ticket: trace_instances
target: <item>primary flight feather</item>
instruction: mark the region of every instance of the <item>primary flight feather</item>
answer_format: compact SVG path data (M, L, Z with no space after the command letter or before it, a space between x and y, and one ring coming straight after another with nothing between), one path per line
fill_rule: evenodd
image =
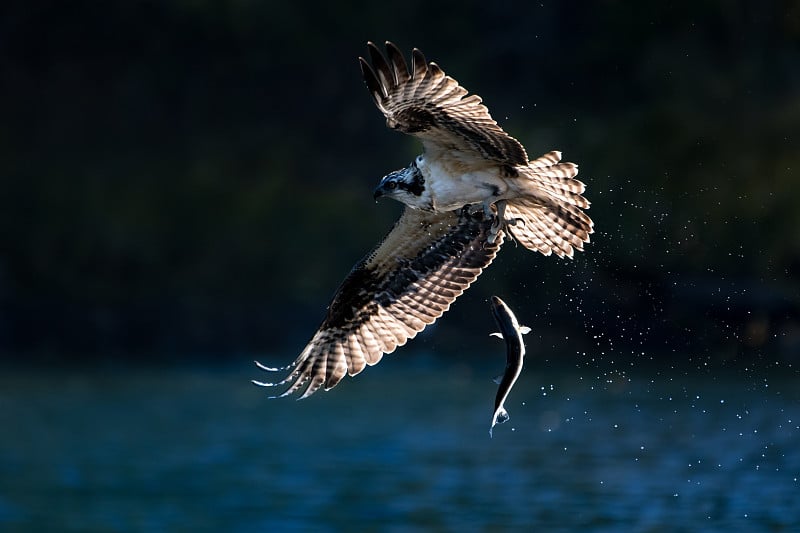
M346 374L355 375L401 346L443 314L493 260L506 233L527 248L545 254L572 257L575 250L582 250L594 226L584 211L590 204L582 195L585 185L576 179L577 165L560 161L561 153L554 150L530 162L521 143L506 133L491 117L479 96L471 95L435 63L428 63L422 53L414 48L410 67L396 45L386 42L386 56L372 43L367 43L371 62L359 57L365 83L389 127L419 138L424 151L407 167L384 176L374 191L374 198L390 197L407 206L397 223L378 246L359 262L339 287L317 332L292 364L278 368L260 367L269 371L286 371L287 375L275 383L254 382L266 386L286 386L280 397L301 392L301 398L336 385Z

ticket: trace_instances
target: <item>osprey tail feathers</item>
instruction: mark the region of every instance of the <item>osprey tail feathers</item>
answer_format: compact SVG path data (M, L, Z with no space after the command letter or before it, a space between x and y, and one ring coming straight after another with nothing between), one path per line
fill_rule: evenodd
M514 185L524 196L538 197L545 201L551 200L557 203L564 202L585 209L591 205L582 195L585 189L585 184L574 178L578 173L578 166L570 162L561 162L561 151L552 151L530 162L527 167L516 167L520 172L520 179L515 181Z
M561 152L552 151L530 162L527 167L516 167L520 177L507 181L519 196L508 199L505 216L507 222L506 231L526 248L547 255L554 253L560 257L573 257L574 250L582 251L584 243L589 242L589 236L593 231L593 222L583 210L588 208L590 204L582 195L586 186L575 178L579 168L573 163L561 161Z
M505 214L506 221L511 221L506 227L509 234L525 247L533 251L537 251L547 256L553 253L560 257L573 257L575 250L582 251L584 243L588 243L593 232L593 222L579 207L564 201L550 201L546 203L534 198L517 198L508 201Z

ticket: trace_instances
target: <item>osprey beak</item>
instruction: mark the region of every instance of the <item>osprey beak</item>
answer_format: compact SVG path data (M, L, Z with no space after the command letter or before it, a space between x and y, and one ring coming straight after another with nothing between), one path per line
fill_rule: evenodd
M379 184L374 190L373 195L374 200L377 200L384 195L384 191L383 187Z

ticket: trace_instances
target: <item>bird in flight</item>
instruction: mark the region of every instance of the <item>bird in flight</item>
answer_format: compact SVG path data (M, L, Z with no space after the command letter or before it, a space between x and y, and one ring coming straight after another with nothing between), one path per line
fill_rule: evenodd
M363 78L388 127L416 137L422 142L424 152L408 165L381 178L373 196L392 198L405 204L404 212L384 239L356 265L337 290L320 327L298 357L288 366L272 368L257 363L262 370L288 372L284 378L274 383L254 381L259 386L286 386L279 398L301 392L302 399L321 389L330 390L347 374L354 376L403 344L441 316L494 259L506 234L530 250L570 258L588 242L594 224L584 211L590 204L582 195L585 185L576 179L577 164L562 162L557 150L530 161L524 147L493 120L479 96L471 94L414 48L410 68L397 46L386 41L386 56L371 41L368 45L370 61L359 57Z

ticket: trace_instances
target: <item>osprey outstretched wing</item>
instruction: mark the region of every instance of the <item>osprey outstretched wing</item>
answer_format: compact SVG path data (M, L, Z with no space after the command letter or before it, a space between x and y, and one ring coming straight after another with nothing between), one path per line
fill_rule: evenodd
M368 48L374 70L364 58L359 58L363 76L377 106L385 116L388 127L416 136L422 140L426 152L443 151L459 151L471 158L479 158L509 165L526 165L529 158L521 143L506 133L492 118L479 95L471 95L434 62L428 63L421 51L415 48L412 53L412 63L410 71L401 51L392 42L386 42L388 61L373 42L368 42Z
M491 221L481 212L471 215L468 209L439 213L427 212L406 208L398 221L381 243L356 265L338 289L319 329L297 359L290 365L280 368L259 367L271 371L288 371L288 376L275 383L254 382L266 386L289 386L280 397L296 393L305 386L305 390L300 397L305 398L323 387L327 390L334 386L347 374L356 375L367 365L374 365L387 353L391 353L446 312L454 300L464 292L493 260L502 242L502 236L493 243L486 243Z

